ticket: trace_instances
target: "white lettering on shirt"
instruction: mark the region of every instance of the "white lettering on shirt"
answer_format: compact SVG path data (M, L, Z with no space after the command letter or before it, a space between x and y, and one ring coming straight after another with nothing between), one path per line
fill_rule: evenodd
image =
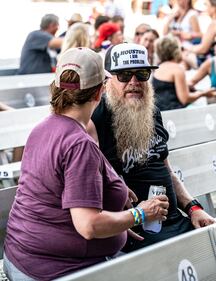
M156 145L157 145L163 141L162 137L158 135L155 135L150 141L149 149L148 150L140 149L135 149L131 146L123 152L122 156L123 168L123 172L128 173L135 165L137 163L141 162L143 157L146 155L146 160L148 160L153 157L156 157L158 160L160 157L160 153L158 153Z

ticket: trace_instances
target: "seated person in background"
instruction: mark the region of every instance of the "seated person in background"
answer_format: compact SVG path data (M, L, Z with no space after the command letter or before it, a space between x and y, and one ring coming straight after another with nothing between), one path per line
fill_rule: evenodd
M104 58L104 55L107 49L108 48L112 45L115 45L123 42L123 35L122 33L119 25L115 23L109 22L101 24L98 30L98 37L95 42L94 46L96 51L101 51L100 53Z
M20 61L20 67L17 74L26 74L43 73L47 73L55 71L56 63L57 49L60 49L64 38L56 37L55 38L55 34L59 27L59 20L57 16L53 14L47 14L41 19L40 29L32 32L27 36L26 40L22 49Z
M205 3L206 7L206 11L210 17L211 19L211 21L206 31L203 35L200 43L196 45L188 45L184 46L185 49L198 55L203 54L205 59L205 56L212 56L212 47L213 47L216 35L216 1L214 0L206 0Z
M171 32L172 34L180 39L182 46L196 44L200 42L202 35L199 24L197 12L193 9L192 4L192 0L177 0L177 4L174 8L172 13L167 17L167 20L164 26L163 34L166 35ZM183 56L187 60L188 68L192 67L193 68L197 68L197 59L195 55L191 53L189 54L183 52Z
M99 15L95 20L94 27L95 31L97 31L101 24L108 22L111 20L110 17L102 15Z
M78 13L74 13L69 20L67 20L68 25L68 29L74 24L80 22L82 22L82 16ZM62 33L59 37L63 37L65 36L67 31L66 31Z
M154 44L155 40L159 38L159 36L158 32L154 29L148 29L148 30L144 32L144 34L141 39L140 41L140 45L142 45L147 49L148 53L148 60L150 64L155 64L157 60L155 55L155 51Z
M155 92L156 105L162 110L170 110L180 108L182 108L195 101L199 98L204 96L207 97L215 96L216 94L214 87L204 91L200 91L190 92L189 88L186 81L186 73L184 67L180 63L182 60L182 53L180 45L179 40L171 35L162 37L156 41L156 52L160 63L160 67L154 72L152 81Z
M20 180L8 223L4 249L4 271L11 281L23 280L28 281L45 281L52 280L97 263L105 261L118 253L126 242L128 229L145 221L166 220L167 210L169 205L167 195L161 195L144 202L140 202L137 208L124 210L126 203L130 208L130 200L138 200L131 190L128 196L128 189L124 182L117 174L105 158L92 138L86 133L86 127L94 110L100 101L106 79L101 56L88 48L72 48L63 53L58 63L55 80L51 86L51 103L53 113L33 129L27 141L23 157ZM136 236L139 240L143 237Z
M125 28L124 23L124 18L123 17L119 15L116 15L111 18L111 22L118 24L120 27L120 31L121 29L122 34L124 34L124 26Z
M154 93L149 79L151 74L151 70L158 67L150 65L147 58L147 50L141 45L130 43L124 43L112 47L107 51L105 59L105 69L112 73L112 78L107 81L106 88L106 93L92 116L92 120L88 125L88 131L99 143L99 147L119 175L123 177L126 183L135 193L139 200L147 200L151 194L153 185L166 187L166 194L169 199L169 205L167 221L163 222L161 232L154 234L149 233L139 226L134 228L135 231L145 238L139 241L129 237L126 247L122 250L129 252L180 234L198 227L214 223L214 219L202 210L200 205L189 195L181 181L177 178L170 165L168 159L168 149L167 145L168 137L168 133L163 126L161 115L159 109L155 107L154 100ZM177 208L178 207L185 211L190 216L185 218ZM191 207L195 203L197 210L192 211ZM131 54L136 54L136 58L130 59Z
M168 16L166 23L164 26L163 34L166 35L171 32L172 32L173 35L178 37L181 41L182 42L195 43L196 41L200 41L202 35L199 24L197 15L198 16L197 12L193 9L192 4L192 0L177 0L177 6L173 9L172 13Z
M147 24L143 23L142 23L138 25L135 30L134 35L133 42L137 44L140 44L140 41L142 37L145 34L143 33L149 29L151 29L151 26Z
M61 50L60 55L70 48L79 47L90 47L90 40L89 29L89 25L84 23L78 22L69 27L64 38Z

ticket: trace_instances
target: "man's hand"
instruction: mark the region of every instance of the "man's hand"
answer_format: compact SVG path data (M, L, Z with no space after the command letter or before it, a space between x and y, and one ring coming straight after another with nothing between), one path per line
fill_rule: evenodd
M191 221L193 225L195 228L199 228L210 225L216 222L215 219L205 212L206 211L200 210L196 210L191 213Z
M159 195L145 201L140 202L138 206L139 207L143 209L145 213L145 220L150 221L158 220L163 221L165 221L167 218L168 210L167 210L169 206L168 197L165 195Z

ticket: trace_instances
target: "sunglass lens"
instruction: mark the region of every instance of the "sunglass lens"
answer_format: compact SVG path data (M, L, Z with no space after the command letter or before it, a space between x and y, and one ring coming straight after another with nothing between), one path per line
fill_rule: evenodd
M124 71L124 72L119 73L118 72L117 77L120 82L129 82L131 79L133 75L133 73L128 71Z
M150 77L151 71L149 70L142 70L144 71L139 71L135 72L135 75L138 81L147 81Z

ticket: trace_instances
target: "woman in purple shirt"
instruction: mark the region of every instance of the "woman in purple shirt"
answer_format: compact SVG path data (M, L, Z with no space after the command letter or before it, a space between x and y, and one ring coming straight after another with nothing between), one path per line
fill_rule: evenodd
M56 72L56 78L51 87L51 95L52 114L36 127L31 133L26 144L22 162L21 175L15 200L9 217L4 252L4 270L11 281L32 281L36 280L45 281L54 279L94 264L105 261L107 256L113 256L120 251L126 242L127 230L135 225L156 219L165 220L169 203L166 196L162 195L141 203L135 208L124 210L128 199L128 189L124 183L105 158L94 141L86 132L86 127L93 112L100 100L105 79L105 72L103 68L102 59L99 55L87 48L75 48L67 50L61 57ZM135 195L132 195L132 199L136 200Z

